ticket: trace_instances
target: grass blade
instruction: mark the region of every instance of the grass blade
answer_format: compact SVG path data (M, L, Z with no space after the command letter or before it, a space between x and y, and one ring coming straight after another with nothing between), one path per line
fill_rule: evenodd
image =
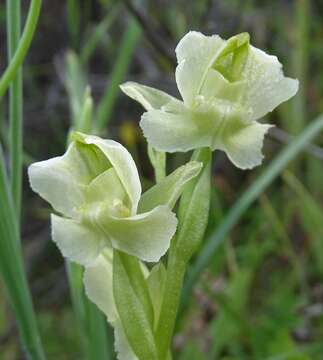
M9 109L9 118L10 128L9 132L10 144L10 151L11 189L16 213L18 229L20 224L20 216L22 184L22 106L23 102L22 95L22 69L19 68L10 86ZM8 64L12 60L19 43L21 28L21 4L20 0L7 0L7 28L8 50Z
M0 99L2 98L16 74L23 62L32 40L34 35L35 30L37 25L41 7L42 0L32 0L29 10L27 19L25 27L20 41L17 49L9 65L3 74L0 79Z
M102 99L98 106L96 117L96 129L99 133L104 129L110 120L113 109L119 89L119 85L123 80L129 66L134 51L141 32L140 28L135 20L131 19L128 26L127 30L123 37L119 52L112 72L111 79L106 89Z
M203 270L210 262L216 251L230 231L237 223L246 210L282 171L287 166L290 161L296 157L319 132L323 130L323 115L320 115L317 119L312 122L306 129L285 148L260 176L243 194L231 209L220 225L210 236L189 272L188 277L184 285L183 298L182 306L186 305L193 287L196 281Z
M83 47L81 51L81 59L83 64L87 63L96 49L100 41L103 40L104 36L115 20L120 11L120 7L119 4L115 4L100 23L96 26L93 32L88 39Z
M8 295L16 317L20 334L28 359L39 360L45 359L37 326L31 298L24 269L20 248L19 234L18 229L13 202L5 169L5 163L1 146L0 148L0 196L1 200L0 213L0 269L7 291Z
M70 44L71 42L73 48L75 49L78 47L79 43L80 26L81 22L81 5L79 1L77 0L68 0L67 5L68 29L70 37Z

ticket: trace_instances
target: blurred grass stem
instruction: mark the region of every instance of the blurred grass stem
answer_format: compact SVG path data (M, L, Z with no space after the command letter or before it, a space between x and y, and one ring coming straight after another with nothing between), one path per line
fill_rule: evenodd
M11 173L10 174L11 187L12 195L16 213L18 229L20 224L21 195L22 171L22 118L23 94L22 91L22 69L19 68L10 86L9 103L9 136L10 166ZM7 27L8 49L8 63L10 63L18 46L21 30L21 4L20 0L7 0Z
M127 71L139 38L141 33L140 28L135 20L131 18L126 32L123 37L118 55L112 71L111 79L106 89L102 99L98 106L96 117L96 130L100 133L107 125L110 120L111 116L119 90L120 83L122 82Z
M42 3L42 0L32 0L29 10L27 19L25 27L21 38L19 42L18 47L10 63L5 71L2 75L0 79L0 99L2 98L9 86L11 82L14 78L23 62L27 52L29 48L34 35L38 21L39 16Z
M25 352L27 359L34 360L43 360L45 358L38 330L31 297L23 264L19 239L19 234L13 201L10 190L6 173L5 162L1 146L0 147L0 197L1 201L0 212L0 269L6 288L9 299L14 311Z

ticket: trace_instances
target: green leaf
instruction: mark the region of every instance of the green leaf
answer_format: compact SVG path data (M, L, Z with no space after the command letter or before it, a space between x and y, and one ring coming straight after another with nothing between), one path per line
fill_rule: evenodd
M197 176L201 169L202 164L196 161L191 161L185 165L181 166L168 176L164 179L155 185L143 194L140 200L139 205L139 212L144 212L149 211L155 207L161 205L167 205L171 209L174 207L176 202L182 193L186 184L192 179Z
M203 238L208 221L211 193L211 184L210 180L211 168L211 153L209 149L201 149L194 152L192 160L203 162L203 168L198 177L189 183L181 198L178 216L179 222L176 246L177 256L187 263Z
M113 291L116 305L124 331L133 350L140 360L158 360L158 355L153 330L153 309L147 285L139 263L137 259L114 249L113 264Z
M158 324L159 318L162 302L164 292L166 277L167 276L166 269L163 263L161 262L153 267L147 279L149 291L151 297L154 310L154 328Z

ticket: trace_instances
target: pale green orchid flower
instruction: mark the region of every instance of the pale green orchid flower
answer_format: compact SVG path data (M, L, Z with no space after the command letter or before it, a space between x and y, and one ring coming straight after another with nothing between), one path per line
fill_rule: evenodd
M281 103L294 96L298 89L298 81L284 76L282 66L276 57L267 54L249 44L249 34L243 33L235 36L226 41L216 35L206 36L198 32L192 31L185 35L180 41L176 49L178 64L176 71L176 82L183 101L177 99L161 91L129 81L120 87L129 96L143 105L147 112L143 114L140 125L150 145L158 150L169 152L186 151L202 147L209 147L213 150L218 149L224 151L232 162L238 167L244 169L250 169L262 162L263 156L261 151L265 134L272 125L261 124L256 121L271 111Z
M102 139L96 136L86 135L78 132L72 134L72 142L64 155L32 164L28 169L29 177L32 189L51 204L54 209L63 216L52 214L51 218L52 230L52 236L64 256L83 265L88 265L95 261L104 248L114 248L137 257L144 261L157 262L169 247L170 241L176 230L177 222L176 216L171 210L181 193L186 182L198 174L201 168L201 164L197 162L190 162L165 178L163 182L153 187L141 196L141 184L136 166L129 152L121 145L115 141ZM163 184L168 183L168 187L163 189Z

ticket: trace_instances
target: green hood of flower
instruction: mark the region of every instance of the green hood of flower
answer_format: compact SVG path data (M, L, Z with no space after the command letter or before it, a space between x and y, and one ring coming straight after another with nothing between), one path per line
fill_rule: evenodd
M181 101L161 91L131 82L123 84L121 88L126 94L141 103L147 111L142 117L140 124L150 145L158 150L169 152L186 151L203 147L209 147L213 150L218 149L224 151L233 163L242 169L251 168L261 163L263 156L261 152L264 136L271 125L261 124L256 121L295 94L298 88L298 81L284 76L278 59L250 45L248 33L243 33L226 40L221 39L218 35L208 36L193 31L185 35L180 41L176 49L178 65L175 72L178 89L182 97Z

